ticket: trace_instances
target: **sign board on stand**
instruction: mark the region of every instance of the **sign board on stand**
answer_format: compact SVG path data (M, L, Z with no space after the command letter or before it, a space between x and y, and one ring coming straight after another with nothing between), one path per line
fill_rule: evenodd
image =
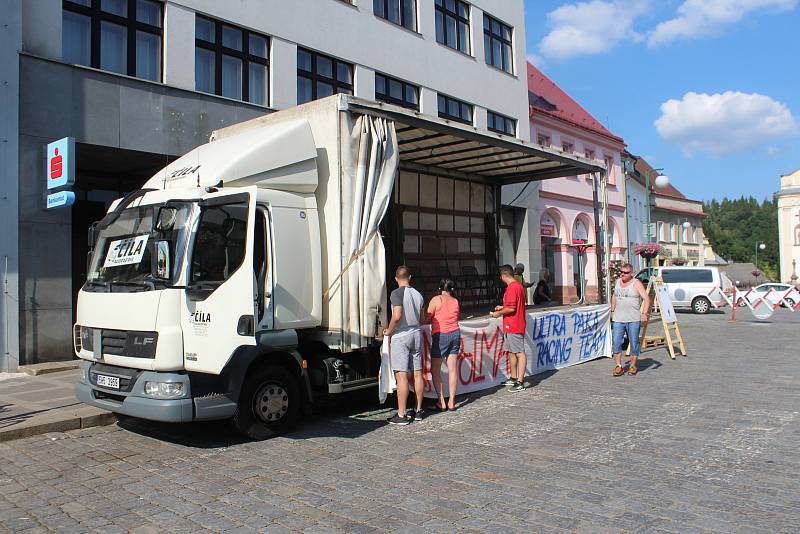
M660 316L664 334L660 336L647 336L649 321L643 325L640 335L640 347L644 349L666 345L673 360L676 358L675 343L677 342L682 356L687 356L685 345L680 332L675 312L669 295L668 288L660 277L652 277L649 282L646 291L650 298L651 317ZM646 311L642 303L642 312ZM627 353L629 356L630 350L629 346ZM676 338L673 339L673 332Z

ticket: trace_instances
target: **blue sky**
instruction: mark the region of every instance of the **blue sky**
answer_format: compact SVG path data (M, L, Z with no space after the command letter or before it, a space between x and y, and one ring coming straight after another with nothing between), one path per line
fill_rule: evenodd
M764 199L779 189L779 176L800 166L800 0L600 0L576 2L525 0L528 57L597 119L624 138L631 152L645 157L654 167L664 167L672 183L690 198L701 200L744 195Z

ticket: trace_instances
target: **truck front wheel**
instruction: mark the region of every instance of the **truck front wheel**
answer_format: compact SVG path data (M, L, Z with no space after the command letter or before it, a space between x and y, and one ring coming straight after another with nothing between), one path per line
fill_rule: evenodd
M234 425L238 432L256 440L268 439L288 432L297 421L300 411L300 391L297 379L285 368L275 365L269 365L257 369L246 378L238 401L238 407L233 419Z

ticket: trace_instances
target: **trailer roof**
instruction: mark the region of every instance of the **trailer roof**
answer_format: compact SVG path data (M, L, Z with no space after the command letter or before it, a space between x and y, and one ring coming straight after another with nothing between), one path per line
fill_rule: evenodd
M394 105L370 101L351 96L339 95L342 99L341 104L352 112L387 118L395 122L401 166L429 173L431 167L436 168L439 174L474 180L477 176L498 185L509 184L599 172L603 172L605 168L587 159L497 133L479 130L471 126L426 115Z

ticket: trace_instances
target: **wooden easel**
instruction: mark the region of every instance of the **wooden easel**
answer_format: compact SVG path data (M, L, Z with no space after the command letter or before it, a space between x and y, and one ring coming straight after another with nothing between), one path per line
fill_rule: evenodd
M661 318L664 334L660 336L646 336L650 320L645 322L640 332L640 346L642 350L666 345L673 361L676 357L674 342L677 341L682 356L687 356L685 346L671 302L667 296L666 301L662 303L662 293L666 289L660 277L651 277L646 290L649 297L651 308L650 318L657 316ZM642 313L646 312L643 301L641 308ZM630 356L630 345L625 355ZM675 336L673 341L673 331Z

